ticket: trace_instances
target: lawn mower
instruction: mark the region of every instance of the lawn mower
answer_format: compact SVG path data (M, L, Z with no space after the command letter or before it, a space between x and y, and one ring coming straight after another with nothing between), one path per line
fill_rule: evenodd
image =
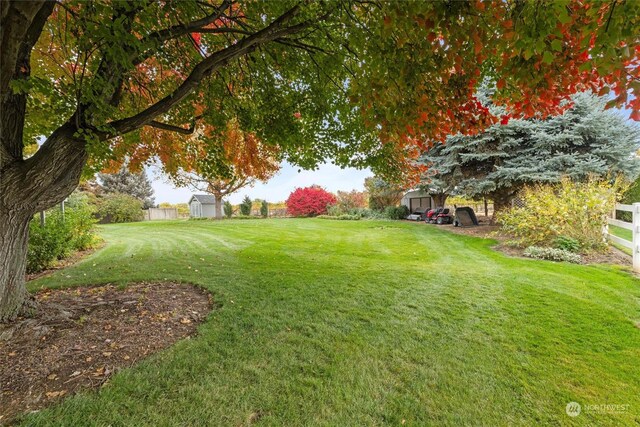
M447 224L451 224L453 221L453 216L450 215L450 209L446 208L438 208L434 209L431 209L427 214L425 221L425 223L438 224L438 225Z

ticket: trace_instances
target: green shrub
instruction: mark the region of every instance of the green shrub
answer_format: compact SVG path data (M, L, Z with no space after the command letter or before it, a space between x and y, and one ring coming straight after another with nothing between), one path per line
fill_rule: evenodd
M574 240L583 251L602 250L606 248L606 243L603 238L602 230L613 208L617 194L622 184L618 179L614 182L591 179L585 182L574 182L565 177L560 183L525 187L518 197L524 202L522 207L514 207L501 213L498 217L504 231L515 237L516 243L522 246L553 246L560 236Z
M357 210L357 212L351 211L350 210L350 214L359 214L361 218L374 219L387 219L387 218L383 212L367 208L362 208Z
M320 215L317 217L325 217L327 216L336 217L344 213L344 212L340 205L336 204L327 207L327 214L325 215Z
M72 239L71 245L74 250L85 250L93 246L96 240L95 229L95 225L97 221L95 217L95 206L90 203L89 199L86 195L78 193L74 193L68 200L65 206L65 221L70 228Z
M65 212L63 217L60 208L56 207L46 212L45 226L41 225L39 215L35 216L30 223L30 232L27 259L27 272L32 273L44 270L50 267L57 261L67 257L75 250L86 250L94 244L96 239L94 228L96 221L93 215L93 208L86 199L74 199L73 195L65 206Z
M269 209L268 206L268 202L265 200L263 200L260 207L260 213L263 218L267 218Z
M386 218L386 216L378 211L375 211L368 208L357 207L349 208L344 208L338 204L328 206L327 211L327 215L337 217L343 215L357 216L360 218Z
M317 218L325 219L340 220L359 220L362 218L358 215L355 215L343 214L341 215L318 215Z
M530 246L524 251L524 255L531 258L548 260L564 262L577 263L581 263L582 259L580 255L566 250L554 248L544 247Z
M555 239L554 244L555 248L575 253L579 253L581 248L579 241L571 237L564 236L560 236Z
M397 220L405 219L409 214L409 210L407 206L402 205L398 206L389 206L384 209L384 214L388 219Z
M245 196L241 204L240 205L240 211L241 215L248 216L251 214L252 202L252 200L247 196Z
M354 215L345 214L338 216L338 219L341 220L359 220L362 218L358 215Z
M245 215L244 215L240 214L242 215L237 215L231 218L234 219L241 219L239 220L248 219L261 219L263 218L259 216Z
M138 199L129 195L117 193L107 195L99 201L98 213L102 222L117 223L121 223L141 221L143 218L144 214L142 210L143 203Z
M224 214L227 218L231 218L233 214L233 208L232 204L228 201L225 201L223 205L223 208Z
M71 237L71 232L69 224L62 220L62 216L59 211L49 211L46 215L46 221L44 227L40 223L39 216L35 216L30 223L29 238L29 243L27 255L27 272L32 273L44 270L52 266L55 261L62 259L70 254L72 250Z

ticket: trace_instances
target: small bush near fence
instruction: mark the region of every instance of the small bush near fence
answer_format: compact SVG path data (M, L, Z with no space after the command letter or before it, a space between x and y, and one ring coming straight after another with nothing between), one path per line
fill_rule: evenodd
M239 206L240 212L240 214L244 216L248 216L251 214L252 204L252 200L247 196L245 196L243 200Z
M142 221L144 214L142 210L143 202L135 197L129 195L117 193L113 193L99 199L98 212L101 222L120 223Z
M577 263L581 263L582 259L580 255L566 250L554 248L544 247L530 246L524 250L524 255L531 258L565 262Z
M614 206L616 198L622 187L621 181L617 180L613 183L609 181L591 179L585 182L574 182L565 177L559 184L539 185L526 187L519 196L523 203L523 207L514 207L500 214L498 219L504 231L516 238L516 243L522 246L553 246L567 248L577 245L580 251L602 250L606 248L606 243L603 238L602 231Z
M50 267L57 261L65 258L75 251L88 249L94 244L97 238L94 232L95 219L93 215L94 211L93 207L85 201L73 200L66 206L64 218L60 209L56 207L46 212L45 226L41 225L39 215L34 216L30 224L30 233L27 257L27 273L39 272Z

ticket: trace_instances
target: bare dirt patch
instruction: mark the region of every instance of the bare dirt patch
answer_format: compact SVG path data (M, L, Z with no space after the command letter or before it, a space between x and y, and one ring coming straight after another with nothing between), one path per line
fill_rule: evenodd
M120 288L113 285L59 290L44 290L34 295L39 304L38 316L31 318L21 318L9 324L0 325L0 424L8 423L17 415L40 409L80 390L99 387L117 370L130 366L149 355L193 334L212 308L212 301L209 293L197 287L172 283L139 283Z

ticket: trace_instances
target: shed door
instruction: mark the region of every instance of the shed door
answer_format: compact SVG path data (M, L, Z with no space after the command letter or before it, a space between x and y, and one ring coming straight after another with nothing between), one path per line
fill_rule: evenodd
M431 208L431 198L429 197L422 197L418 198L411 198L410 201L410 211L412 212L419 207L427 208Z
M192 217L201 217L201 213L199 208L200 206L200 204L196 201L194 200L190 205L190 213Z

